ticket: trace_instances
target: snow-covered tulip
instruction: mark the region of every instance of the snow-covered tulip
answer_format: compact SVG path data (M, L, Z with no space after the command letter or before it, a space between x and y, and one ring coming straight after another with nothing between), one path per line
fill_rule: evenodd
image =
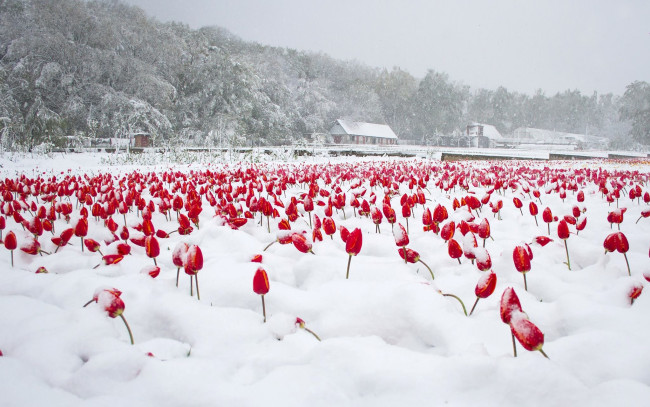
M264 297L268 292L270 288L268 276L263 267L259 267L256 272L253 278L253 290L256 294L260 295L262 299L263 311L264 322L266 322L266 313Z
M17 247L17 241L15 233L13 231L9 231L6 235L4 239L4 247L8 250L10 250L11 256L11 262L12 268L14 265L14 259L13 252Z
M432 276L432 280L435 279L434 275L430 267L426 263L421 260L418 252L414 250L404 247L398 249L398 252L401 258L405 260L405 262L412 263L420 262L426 267Z
M497 278L496 274L494 272L490 271L491 272L482 274L475 288L475 294L477 298L469 314L471 316L473 312L478 303L481 298L488 298L494 291L496 286Z
M528 319L525 313L521 312L513 312L510 323L511 331L514 336L525 349L529 351L540 351L548 360L548 357L542 348L544 344L544 335L538 327L530 321Z
M190 276L190 280L191 296L193 296L193 288L192 290L193 278L196 285L197 295L197 299L200 300L200 296L198 280L198 273L203 267L203 257L202 252L199 246L195 245L190 245L185 256L184 269L185 273Z
M642 211L640 216L635 223L637 223L643 218L649 218L650 216L650 209L646 209Z
M189 248L188 244L184 242L179 242L177 244L172 252L172 258L173 264L177 267L176 286L177 288L179 282L180 268L184 268L187 252ZM260 263L261 261L261 254L260 256Z
M455 232L456 226L454 221L448 221L440 230L440 237L446 242L454 236Z
M619 208L615 210L610 212L609 212L607 216L607 220L610 224L610 228L612 228L613 224L617 224L618 230L620 230L620 225L623 221L624 215L627 209L625 208Z
M48 271L45 266L39 266L35 272L37 274L47 274L48 272Z
M298 317L297 316L295 323L300 329L303 329L308 332L312 335L319 341L321 341L320 337L314 332L305 326L305 321Z
M502 321L506 324L510 325L513 313L522 312L521 304L516 293L512 287L507 287L504 291L501 298L500 305L500 314ZM513 351L515 358L517 355L516 346L514 332L511 332L512 337L512 341Z
M300 233L293 233L292 236L292 240L294 247L303 253L308 253L315 254L312 250L312 243L308 241L304 235Z
M629 244L627 238L623 232L614 232L606 237L603 245L607 253L608 252L612 252L615 250L623 254L625 259L628 271L628 275L632 276L631 273L629 262L626 254L629 249Z
M490 226L489 222L487 218L484 218L479 225L477 230L479 237L483 239L483 247L485 247L485 245L486 239L491 237L491 233Z
M84 244L89 251L94 253L97 252L101 254L103 257L103 254L100 249L100 243L96 241L93 239L88 238L84 240Z
M630 303L633 304L636 298L638 298L641 294L643 290L643 286L641 283L637 283L633 285L628 294L629 300L630 298Z
M371 216L372 220L376 227L375 226L376 233L381 233L379 224L380 225L382 221L383 217L382 212L377 207L373 207L371 210Z
M522 211L523 204L521 200L517 197L514 197L513 199L513 203L516 208L520 210L522 217L523 215L523 209Z
M252 257L250 261L256 263L262 263L263 258L261 254L257 254L253 256Z
M141 269L141 273L144 274L148 274L150 277L155 278L159 275L160 271L160 267L156 265L147 265Z
M361 249L362 245L362 233L360 228L355 228L349 235L346 244L346 252L348 253L349 257L347 265L346 276L348 280L349 276L350 265L352 257L358 255Z
M122 293L118 290L113 288L114 289L97 289L94 294L92 299L86 303L83 307L85 307L94 301L103 308L110 318L115 318L119 316L122 320L126 327L129 335L131 344L134 344L133 336L130 328L123 314L125 307L123 300L120 297Z

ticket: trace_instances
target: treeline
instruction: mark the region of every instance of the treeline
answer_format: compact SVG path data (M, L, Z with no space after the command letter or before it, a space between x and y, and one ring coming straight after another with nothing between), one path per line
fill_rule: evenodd
M495 125L505 135L522 126L535 127L608 136L625 143L635 118L621 114L626 99L610 94L584 95L574 89L548 97L540 90L533 96L509 91L504 88L471 90L468 86L451 80L447 74L431 70L421 80L398 68L389 71L372 68L355 62L335 60L327 55L266 46L243 41L217 26L195 30L178 23L161 23L149 17L140 9L116 1L48 0L2 0L0 4L0 135L3 149L28 150L44 143L61 146L68 142L66 136L95 139L120 138L143 132L151 135L156 146L192 145L207 146L242 144L266 145L296 143L313 133L326 132L338 118L389 124L402 139L428 143L440 135L461 131L467 123L477 121Z

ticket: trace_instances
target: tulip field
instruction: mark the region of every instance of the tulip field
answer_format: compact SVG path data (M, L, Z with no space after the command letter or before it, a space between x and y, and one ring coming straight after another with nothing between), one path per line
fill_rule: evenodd
M650 160L534 161L441 161L410 158L309 158L287 161L195 160L187 164L156 159L149 163L112 160L109 153L0 157L0 406L476 406L644 405L650 400L650 217Z

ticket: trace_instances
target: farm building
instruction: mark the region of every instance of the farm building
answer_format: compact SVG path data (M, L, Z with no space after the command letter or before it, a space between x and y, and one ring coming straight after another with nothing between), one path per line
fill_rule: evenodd
M499 131L492 125L476 123L474 123L467 126L466 131L466 136L468 137L470 146L484 148L496 147L502 144L502 140L503 138Z
M336 123L329 131L335 144L366 144L393 145L397 144L398 137L388 125L359 122L355 122L339 119Z
M524 144L541 145L558 145L573 149L606 149L608 145L608 140L607 138L588 135L562 132L541 129L520 127L513 132L512 140L520 145Z

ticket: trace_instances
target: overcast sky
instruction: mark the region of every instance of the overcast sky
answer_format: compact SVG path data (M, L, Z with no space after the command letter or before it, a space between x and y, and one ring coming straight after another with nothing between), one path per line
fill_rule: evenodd
M532 94L537 89L543 89L548 96L569 89L578 89L587 95L593 92L622 94L628 84L635 80L650 81L650 0L535 0L468 0L462 1L390 0L123 0L145 10L160 21L181 21L195 28L212 25L223 27L245 40L302 50L321 51L339 59L354 59L371 66L391 68L397 66L420 78L430 69L448 73L452 79L476 88L481 87L493 89L501 85L511 90Z

